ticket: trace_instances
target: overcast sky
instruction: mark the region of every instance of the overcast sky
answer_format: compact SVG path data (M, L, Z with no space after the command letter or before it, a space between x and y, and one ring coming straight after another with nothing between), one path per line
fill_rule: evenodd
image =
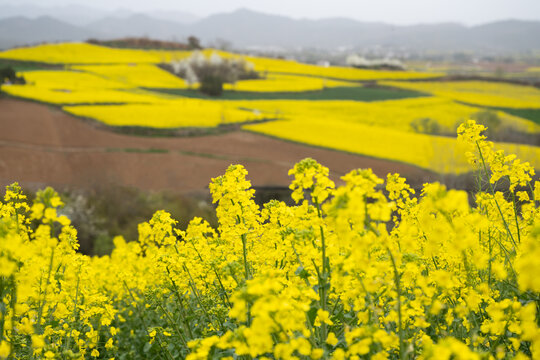
M380 21L397 24L431 23L452 21L471 25L484 23L496 20L511 19L540 20L540 0L189 0L34 0L0 0L0 4L11 4L31 3L43 6L52 6L72 4L77 4L105 9L126 8L136 11L153 10L175 10L189 12L197 15L204 16L221 12L230 12L240 8L248 8L253 10L299 18L347 17L365 21Z

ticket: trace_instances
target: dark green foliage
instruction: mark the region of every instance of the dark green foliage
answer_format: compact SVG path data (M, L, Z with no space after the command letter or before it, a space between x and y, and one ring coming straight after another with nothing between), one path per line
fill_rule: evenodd
M488 138L492 139L496 139L501 130L501 126L502 122L496 112L489 110L484 110L471 115L471 118L480 124L481 124L488 128L485 134Z
M44 64L36 62L11 60L0 59L0 68L6 68L11 67L15 72L26 71L38 70L45 69L56 69L61 67L56 65Z
M107 40L90 39L86 41L88 43L101 46L105 46L115 48L145 49L157 49L164 50L162 49L173 50L190 50L190 44L183 43L174 41L167 41L152 39L145 37L125 37L127 38L122 38Z
M222 76L211 74L206 74L199 80L201 81L199 89L201 93L211 96L218 96L222 95L223 91L223 86L224 80Z
M123 235L128 242L138 239L138 224L148 220L157 209L163 209L171 213L172 217L180 221L178 227L182 229L186 228L188 220L196 216L204 218L212 225L216 225L214 209L206 198L193 196L184 196L163 191L157 192L147 192L131 188L109 186L83 192L67 192L62 195L65 205L63 212L71 219L73 224L77 229L81 252L92 255L106 255L113 249L113 238L118 235Z
M425 96L425 94L414 91L397 89L385 87L376 87L358 86L356 87L344 87L326 88L322 90L301 92L254 92L224 91L220 98L230 100L326 100L342 100L365 101L375 101L396 99L411 98ZM156 91L185 97L202 98L207 97L198 91L186 89L149 89Z
M25 79L21 76L17 76L17 74L15 70L11 67L3 67L5 68L0 68L0 85L5 83L18 84L23 84L25 83Z
M426 134L435 135L441 134L441 127L439 123L435 120L430 118L420 118L413 120L410 124L413 130L418 133L422 133Z
M540 145L540 134L528 133L523 132L515 128L510 124L504 124L502 120L495 110L483 110L472 115L471 116L476 122L487 127L485 134L488 138L494 141L527 144L538 146ZM460 124L456 124L456 130L458 125ZM517 114L513 114L518 116Z
M200 43L200 41L197 37L193 36L189 36L187 40L188 40L188 45L190 50L198 50L203 48Z
M526 119L530 120L538 124L540 124L540 109L524 109L504 108L499 108L497 109L507 113L513 115Z

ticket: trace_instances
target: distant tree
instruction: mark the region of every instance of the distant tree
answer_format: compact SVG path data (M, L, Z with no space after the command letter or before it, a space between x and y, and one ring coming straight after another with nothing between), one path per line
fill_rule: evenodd
M219 50L226 51L230 51L232 48L232 44L231 42L224 39L219 38L217 39L216 39L213 45L213 47Z
M198 38L194 36L189 36L187 40L188 40L188 44L189 48L193 50L197 50L202 49L202 47Z
M415 132L433 135L441 134L441 125L435 120L427 117L425 118L421 118L415 119L409 124Z
M201 52L195 51L189 58L177 61L173 61L167 64L162 64L162 67L172 72L178 76L184 79L189 86L200 83L200 91L208 95L215 96L222 95L224 83L234 84L237 80L254 79L259 78L259 74L254 70L254 65L241 58L222 58L219 54L214 53L207 57Z
M473 60L473 58L471 54L463 52L457 52L453 54L452 55L452 60L459 63L469 62Z
M476 120L476 122L483 125L487 128L486 135L490 138L495 139L499 139L501 134L500 135L501 129L502 121L497 112L489 110L484 110L471 115L472 119Z
M494 76L498 78L503 78L505 75L505 71L504 67L500 66L497 66L495 69Z
M13 82L16 78L16 73L13 68L9 67L5 68L0 69L0 83L8 82Z
M205 94L212 96L218 96L222 95L223 91L223 78L218 75L212 74L205 74L201 79L200 87L200 91Z
M14 69L10 67L5 67L7 68L0 68L0 88L2 84L25 84L26 82L23 76L17 76L17 75Z

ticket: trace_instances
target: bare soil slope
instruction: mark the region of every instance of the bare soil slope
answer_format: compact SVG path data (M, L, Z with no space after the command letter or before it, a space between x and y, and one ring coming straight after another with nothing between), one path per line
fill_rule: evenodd
M290 182L287 172L296 162L306 157L312 157L331 169L331 175L335 179L355 168L370 168L381 177L390 172L398 172L414 182L432 179L435 175L412 166L287 142L244 131L236 131L217 135L169 138L122 135L93 125L69 115L54 107L10 98L0 98L0 185L4 186L15 181L33 189L49 185L59 188L83 188L112 183L148 190L169 190L181 192L193 192L204 191L211 179L222 174L230 164L241 163L246 167L253 185L257 187L287 187Z

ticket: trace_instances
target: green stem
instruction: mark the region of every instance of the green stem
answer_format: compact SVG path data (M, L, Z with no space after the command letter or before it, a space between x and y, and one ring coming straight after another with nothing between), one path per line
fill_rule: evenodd
M241 236L243 249L243 258L245 273L245 279L246 281L250 279L251 278L249 269L248 265L247 256L247 241L246 234L242 234Z
M329 276L329 267L328 260L326 254L326 244L324 230L321 224L320 228L321 244L322 271L319 275L320 301L320 306L323 311L326 311L327 307L327 293L326 295L327 280ZM321 344L325 344L327 337L327 323L322 323L321 328ZM319 202L317 198L315 198L314 202L316 206L318 217L322 220L322 215Z
M128 292L135 304L135 308L138 313L144 328L149 338L150 338L150 335L148 329L149 329L145 320L144 315L140 309L139 309L137 300L135 298L131 290L127 285L127 283L123 279L123 284L125 288ZM157 334L158 342L160 348L163 352L166 350L165 357L172 359L170 360L174 360L174 358L167 347L164 347L161 339L161 335L159 333Z
M491 229L489 229L488 232L488 242L489 254L488 273L488 284L491 289L492 273L492 252L493 248L491 238Z
M516 229L518 238L518 243L521 243L520 233L518 217L517 206L515 195L512 191L513 204L514 214L514 216L516 225Z
M80 278L80 267L78 272L76 290L74 305L73 312L72 317L73 315L73 321L76 322L77 320L77 308L79 292ZM67 340L64 344L64 349L69 349L69 348L71 344L71 335L70 337L69 335Z
M394 279L396 287L397 297L398 324L399 344L399 349L400 359L405 359L405 349L402 319L401 299L401 295L400 276L396 264L395 260L389 248L387 250L391 260L394 271Z
M169 313L163 306L160 302L158 305L159 309L160 308L167 318L170 324L175 330L185 347L188 348L187 342L182 332L179 328L177 323L176 322ZM182 350L175 342L174 345L181 354Z
M10 320L11 322L11 331L16 328L15 327L15 308L17 301L16 287L15 278L12 274L10 278L11 282L11 300L10 298L11 305L10 303L13 312ZM11 359L14 355L14 350L13 341L10 341L10 353L8 358Z
M199 293L192 277L186 265L184 263L183 267L189 277L189 280L190 286L195 297L199 305L203 311L208 322L213 325L213 323L207 310L202 301L201 297ZM220 323L221 328L223 328L223 324L222 324L220 319L218 317L218 320Z
M180 312L184 325L188 332L190 339L193 339L193 335L189 322L187 321L187 317L181 296L180 296L178 287L176 283L172 278L169 267L167 267L167 271L171 282L172 283L174 288L174 292L181 310Z
M231 305L230 300L226 290L221 280L221 278L214 264L209 264L213 271L216 276L216 278L221 289L222 290L217 292L219 293L220 291L223 295L222 297L220 293L220 297L225 298L224 300L223 298L226 307L232 308L232 303ZM191 244L197 255L201 263L206 263L205 262L202 257L202 256L193 242L191 242ZM175 248L178 255L180 253L179 252L175 244Z
M56 247L52 247L51 252L51 254L49 264L48 273L46 282L43 296L43 300L40 302L40 306L38 310L38 316L37 325L41 327L41 320L43 311L46 301L48 291L48 287L50 283L50 279L52 271L55 248Z
M489 174L485 160L480 147L477 140L477 142L476 143L486 176L487 178L490 191L493 196L493 198L504 225L513 244L516 248L517 245L512 234L510 230L507 222L503 214L498 202L495 197L495 192L493 187L489 178Z

